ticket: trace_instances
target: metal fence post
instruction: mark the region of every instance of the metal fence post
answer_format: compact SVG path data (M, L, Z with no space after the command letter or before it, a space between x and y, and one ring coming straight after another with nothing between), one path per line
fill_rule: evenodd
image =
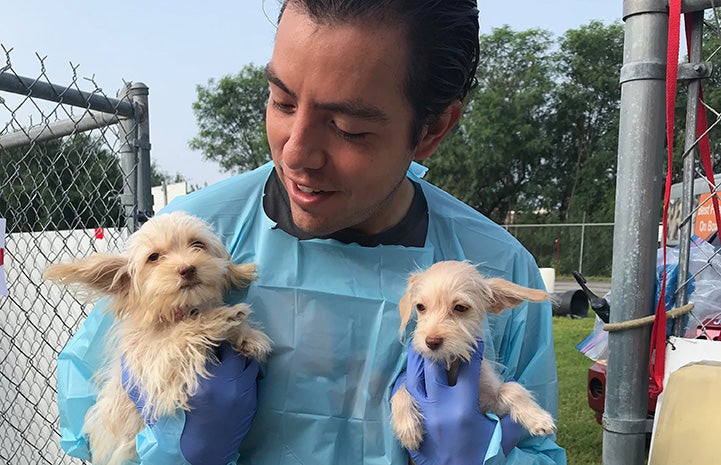
M583 258L584 250L585 234L586 218L586 214L584 211L581 227L580 250L579 255L579 259L578 272L583 275Z
M126 226L131 233L137 230L152 214L153 205L150 182L150 147L148 101L148 87L142 83L132 83L125 86L119 93L118 97L133 104L135 111L135 119L126 118L120 121L121 135L121 146L119 151L120 163L125 180L121 202L125 210Z
M666 49L668 18L667 3L662 0L624 0L624 18L625 23L624 58L621 73L621 98L612 279L611 322L621 322L645 316L653 311L655 267L659 219L658 215L662 185L662 162L664 151L664 120ZM649 373L648 362L650 331L648 327L610 333L608 339L609 352L604 416L603 465L642 465L645 460L646 435L649 430L647 414Z
M137 137L138 161L138 176L137 180L138 194L138 220L142 223L153 216L153 200L151 192L151 171L149 117L149 113L148 96L149 92L148 88L144 83L136 82L131 85L130 91L130 95L136 107Z

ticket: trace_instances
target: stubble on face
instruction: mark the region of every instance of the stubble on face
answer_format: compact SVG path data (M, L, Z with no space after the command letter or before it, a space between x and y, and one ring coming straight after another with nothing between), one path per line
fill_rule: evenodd
M347 24L317 24L290 3L279 25L273 56L268 66L271 93L266 126L277 173L289 196L292 217L297 227L314 235L325 236L346 228L367 234L376 234L397 225L410 207L415 192L405 175L416 150L409 146L412 111L403 91L406 58L398 46L402 33L390 26ZM360 106L382 114L383 124L371 124L356 115L349 116L346 109ZM341 139L337 130L346 125L357 129L351 132L368 132L369 137L361 142ZM288 104L290 111L274 107L276 96ZM312 189L319 189L319 195L303 194Z
M368 206L363 209L355 211L350 211L348 216L336 218L332 223L314 215L312 211L307 211L291 202L291 213L296 226L302 230L317 237L328 236L342 230L350 230L369 235L380 233L398 223L409 209L412 202L415 191L411 183L404 173L385 198L376 204ZM398 218L390 222L390 227L386 223L389 218ZM399 218L398 214L394 214L393 210L397 210L402 213Z

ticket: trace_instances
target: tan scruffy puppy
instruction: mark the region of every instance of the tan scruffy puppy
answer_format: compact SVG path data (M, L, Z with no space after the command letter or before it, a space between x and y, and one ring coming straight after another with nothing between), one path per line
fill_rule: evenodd
M228 340L242 355L264 361L271 350L270 340L264 333L251 327L247 319L252 310L245 304L225 306L222 297L233 286L247 286L255 277L256 264L234 264L224 245L205 222L182 211L155 216L128 238L125 255L95 254L74 263L52 265L45 271L45 278L61 284L76 284L93 295L110 296L107 311L113 312L116 321L107 340L105 364L97 376L99 391L96 404L86 413L84 431L88 436L94 464L118 464L135 457L135 437L146 425L122 385L121 357L130 376L147 396L143 416L151 419L174 414L178 408L189 410L188 400L197 390L200 376L207 377L206 363L222 340Z
M451 381L453 374L457 375L460 360L469 361L477 345L477 338L482 335L482 322L487 312L499 313L505 309L514 307L525 301L539 302L549 298L548 294L540 290L529 289L499 278L485 279L471 263L458 261L445 261L434 264L425 271L414 274L409 280L407 290L399 305L401 316L401 336L415 308L417 316L417 322L412 341L414 350L425 359L446 365L451 386L456 381ZM554 418L535 402L531 393L515 381L504 383L488 361L484 360L481 364L479 402L480 412L493 412L500 417L509 414L513 420L534 435L550 434L555 431ZM393 429L403 446L410 450L417 450L423 439L423 418L416 403L404 386L398 389L391 399Z

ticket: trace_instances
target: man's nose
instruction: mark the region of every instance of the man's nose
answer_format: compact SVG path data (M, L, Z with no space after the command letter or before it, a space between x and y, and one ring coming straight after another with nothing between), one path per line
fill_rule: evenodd
M286 142L283 148L283 157L284 163L290 170L311 169L318 169L322 168L326 161L324 140L322 123L313 119L312 117L304 112L297 112L292 123L289 128L290 133Z

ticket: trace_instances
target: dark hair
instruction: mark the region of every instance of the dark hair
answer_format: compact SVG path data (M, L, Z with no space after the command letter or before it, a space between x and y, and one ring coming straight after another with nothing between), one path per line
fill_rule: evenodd
M422 127L436 119L454 100L463 100L477 82L475 76L479 58L479 27L476 0L284 0L280 11L279 22L286 5L291 4L302 9L315 22L319 24L365 20L372 20L399 27L405 27L407 39L409 65L405 82L405 92L415 114L411 130L411 145L415 146L419 141Z

